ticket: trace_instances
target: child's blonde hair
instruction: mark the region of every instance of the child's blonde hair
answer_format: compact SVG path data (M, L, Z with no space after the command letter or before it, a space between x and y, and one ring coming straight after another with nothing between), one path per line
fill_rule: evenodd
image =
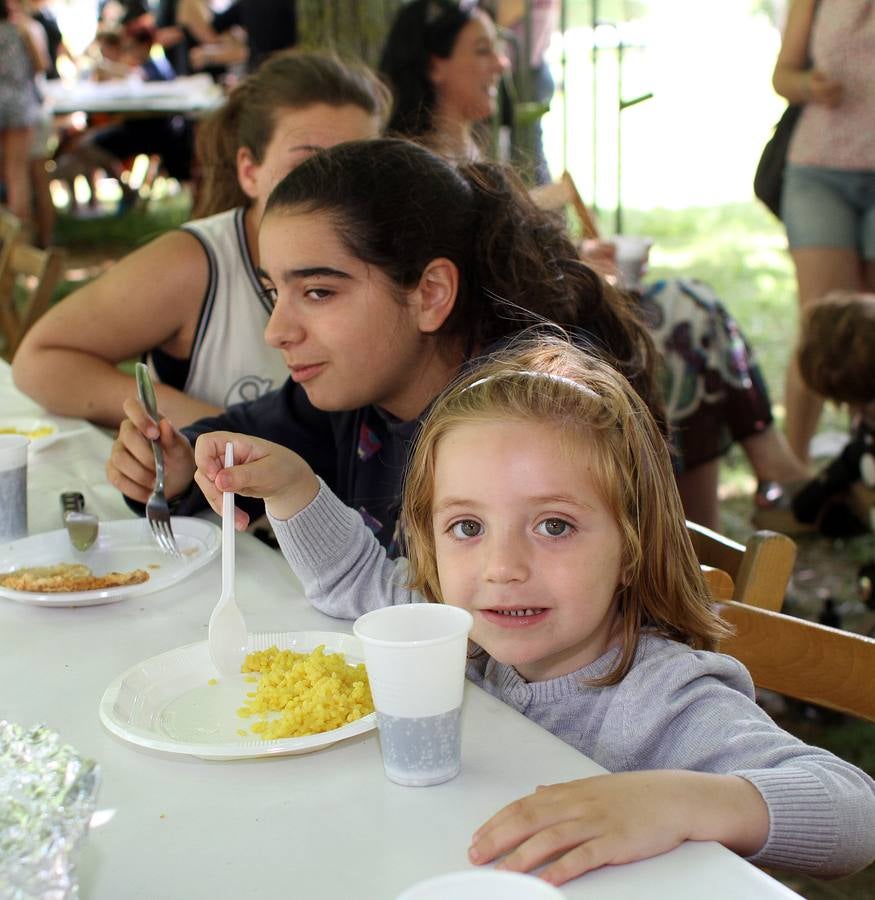
M618 522L624 544L621 578L616 597L624 631L622 652L616 666L599 684L613 684L622 679L632 665L641 628L648 628L698 649L713 649L727 630L715 611L689 538L665 442L650 412L626 379L607 364L559 337L541 337L516 343L508 350L490 357L484 365L456 380L438 400L423 423L406 475L402 511L412 587L434 602L444 602L438 579L432 518L435 458L441 439L456 427L470 422L517 420L555 426L564 439L584 442L592 449L594 480Z
M804 316L798 357L801 375L811 390L837 403L864 405L875 400L875 294L835 291L811 305Z

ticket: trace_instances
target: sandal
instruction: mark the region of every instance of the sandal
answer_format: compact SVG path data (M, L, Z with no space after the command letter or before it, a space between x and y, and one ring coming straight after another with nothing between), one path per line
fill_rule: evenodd
M817 523L808 523L798 520L793 512L792 503L795 492L803 484L785 485L772 481L760 481L754 496L754 510L751 520L757 528L779 532L791 537L818 533Z

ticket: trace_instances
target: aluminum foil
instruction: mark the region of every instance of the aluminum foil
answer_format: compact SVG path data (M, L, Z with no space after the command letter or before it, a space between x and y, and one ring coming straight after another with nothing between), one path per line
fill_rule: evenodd
M87 833L88 824L94 811L99 783L99 768L94 760L82 759L71 746L62 744L58 734L44 726L37 726L29 730L10 722L0 720L0 896L5 900L74 900L79 896L75 865L80 846Z

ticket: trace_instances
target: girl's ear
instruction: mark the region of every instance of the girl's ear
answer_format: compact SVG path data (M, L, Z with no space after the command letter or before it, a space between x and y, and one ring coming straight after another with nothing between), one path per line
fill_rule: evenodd
M424 269L419 282L409 298L415 313L419 330L424 333L434 333L441 327L453 310L458 292L459 274L457 266L447 258L437 258L428 263Z
M259 165L253 156L252 152L247 147L239 147L236 156L236 163L238 180L245 194L251 199L255 199L257 195L257 176Z
M427 70L427 77L433 88L437 89L442 85L445 79L446 60L436 55L432 55L429 59Z

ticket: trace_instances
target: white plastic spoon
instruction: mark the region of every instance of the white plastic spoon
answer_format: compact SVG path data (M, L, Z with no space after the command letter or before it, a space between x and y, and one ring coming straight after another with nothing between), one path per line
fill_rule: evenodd
M229 491L223 494L222 527L222 589L220 597L210 617L208 635L208 644L210 656L215 667L224 678L240 674L248 643L248 635L244 618L236 604L234 591L235 561L234 493ZM230 469L234 465L233 443L227 442L225 452L225 467Z

